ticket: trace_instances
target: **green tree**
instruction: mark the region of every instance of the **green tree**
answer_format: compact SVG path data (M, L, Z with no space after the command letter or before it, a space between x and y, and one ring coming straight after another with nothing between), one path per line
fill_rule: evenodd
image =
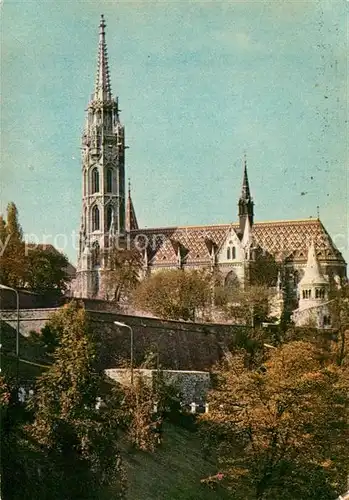
M212 297L212 287L211 276L208 271L161 270L142 281L135 291L133 298L135 305L144 310L151 312L157 316L167 319L181 319L195 321L198 312L203 312L211 307Z
M27 257L26 276L26 287L39 294L49 297L58 297L66 291L68 284L71 279L67 272L67 268L69 264L66 256L54 249L37 247L29 248Z
M202 418L206 437L216 443L225 485L231 490L235 499L255 498L259 500L281 498L295 500L336 498L340 492L345 490L349 461L347 446L349 435L348 409L349 403L349 387L347 372L331 359L324 366L322 354L313 343L299 341L289 343L279 348L270 350L270 356L263 365L252 370L246 369L244 355L237 354L216 373L216 386L210 395L210 412Z
M12 202L7 205L7 218L6 222L2 219L0 223L0 234L1 242L0 265L2 283L12 287L18 288L24 285L26 270L25 248L25 244L23 240L23 232L18 219L18 211L16 205Z
M252 326L259 325L268 318L270 291L268 287L264 285L250 285L243 288L235 288L232 290L225 306L226 316L229 318L234 318L237 322Z
M119 302L121 298L126 296L138 285L143 265L142 256L140 252L136 249L122 249L114 248L109 251L108 256L109 269L106 272L106 282L107 288L114 301Z
M34 415L33 423L27 426L27 438L32 444L33 453L39 454L38 469L45 480L35 486L39 489L34 498L47 498L43 495L50 489L50 499L101 498L110 498L113 490L113 498L121 497L124 489L124 483L120 457L117 446L117 428L104 411L96 409L96 402L103 390L103 379L96 370L97 353L93 337L88 324L85 311L72 302L53 316L50 323L57 335L58 345L53 354L53 363L49 370L38 379L36 386L36 392L31 404Z

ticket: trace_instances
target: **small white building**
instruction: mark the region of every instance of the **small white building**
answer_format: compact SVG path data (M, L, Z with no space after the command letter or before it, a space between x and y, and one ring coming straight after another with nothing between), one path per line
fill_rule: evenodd
M329 283L322 273L317 256L314 242L313 240L308 250L308 255L307 262L304 274L298 285L299 303L298 309L295 310L292 318L296 326L313 326L317 328L331 328L331 320L329 306Z

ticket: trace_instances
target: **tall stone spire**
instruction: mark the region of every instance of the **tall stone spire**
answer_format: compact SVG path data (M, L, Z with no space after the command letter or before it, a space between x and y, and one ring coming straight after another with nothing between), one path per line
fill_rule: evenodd
M241 195L239 199L238 205L239 209L239 218L240 232L242 236L244 233L245 226L247 218L249 220L249 224L252 228L253 223L254 211L253 212L254 204L251 195L250 190L247 171L247 164L246 153L244 156L244 167L242 188Z
M134 230L138 229L138 224L133 204L131 196L131 185L130 180L129 178L128 187L128 195L126 205L126 231L129 232L132 230Z
M102 14L99 27L99 41L98 56L97 71L95 87L94 95L94 99L102 101L108 101L112 99L108 61L107 48L105 38L105 29L106 25Z
M108 270L108 253L112 244L123 244L125 235L125 206L126 202L125 189L125 130L119 119L118 98L112 96L109 73L107 52L105 38L105 23L102 15L99 26L99 48L97 73L94 91L88 106L82 142L82 217L80 236L80 245L77 270L77 278L79 282L78 296L105 298L108 282L104 271Z

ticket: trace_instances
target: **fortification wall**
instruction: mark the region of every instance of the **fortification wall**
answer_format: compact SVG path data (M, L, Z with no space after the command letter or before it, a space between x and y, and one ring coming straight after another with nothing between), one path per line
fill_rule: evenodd
M139 365L151 353L158 353L159 363L163 369L184 370L207 370L222 357L224 350L233 346L237 333L242 334L249 328L235 325L199 323L191 323L175 321L163 321L158 319L86 309L91 321L92 327L100 341L100 350L101 368L113 368L124 366L130 358L130 332L127 328L114 326L114 321L122 322L132 327L134 335L134 352L135 366ZM49 318L58 309L34 309L20 310L20 331L22 335L28 335L31 330L39 332ZM16 311L1 311L1 318L16 329ZM154 364L147 367L153 368Z

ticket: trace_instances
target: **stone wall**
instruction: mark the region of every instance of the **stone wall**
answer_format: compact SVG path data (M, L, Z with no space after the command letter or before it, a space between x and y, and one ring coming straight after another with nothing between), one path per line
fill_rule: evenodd
M173 385L179 390L181 397L181 402L185 405L189 405L193 402L202 406L206 401L206 395L211 387L210 372L197 371L164 370L161 372L165 383ZM107 369L106 372L108 376L122 384L130 384L130 370L120 369ZM156 380L157 370L142 369L134 370L134 378L140 376L151 384Z
M193 323L174 321L164 321L152 318L124 315L111 312L104 312L86 309L90 319L92 327L100 341L100 352L101 368L113 368L123 366L130 358L130 332L128 328L114 326L114 321L122 322L132 327L134 335L134 352L135 366L140 365L150 353L158 353L160 366L164 369L183 370L207 370L221 358L225 350L233 346L236 335L246 333L249 328L240 326L203 323ZM20 331L22 335L28 335L31 330L39 332L49 318L57 309L29 309L20 311ZM15 328L16 324L16 311L1 311L1 318ZM154 364L146 367L153 368Z

